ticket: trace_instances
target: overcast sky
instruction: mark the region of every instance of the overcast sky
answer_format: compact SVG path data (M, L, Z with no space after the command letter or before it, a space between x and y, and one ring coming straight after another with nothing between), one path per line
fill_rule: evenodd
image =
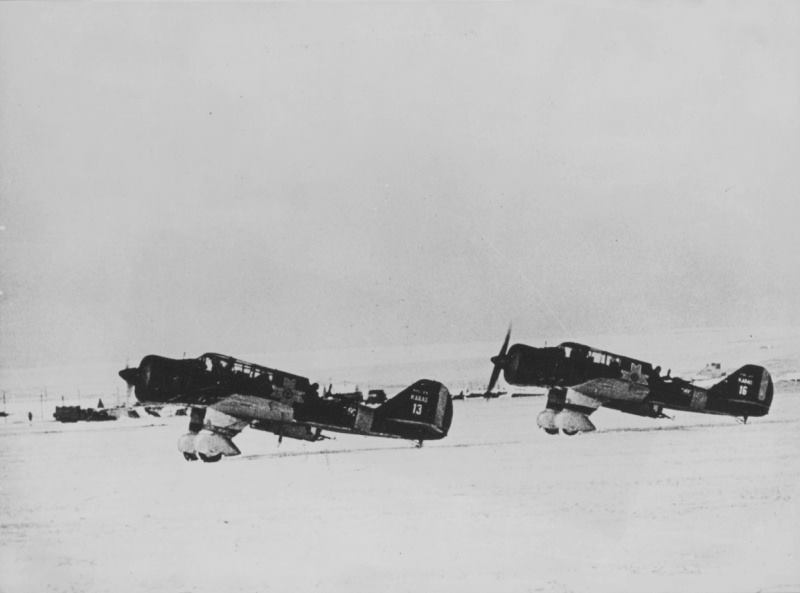
M254 352L498 340L513 319L517 338L535 341L537 336L715 326L800 324L800 228L800 4L793 1L765 3L621 2L447 3L84 4L0 3L0 241L0 364L9 367L91 360L135 360L147 353Z

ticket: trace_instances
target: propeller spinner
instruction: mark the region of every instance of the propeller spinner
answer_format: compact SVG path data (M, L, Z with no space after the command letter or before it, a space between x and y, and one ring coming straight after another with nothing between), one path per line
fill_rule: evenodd
M484 397L488 397L495 386L500 374L501 370L503 370L506 362L506 353L510 339L511 329L510 324L500 351L497 355L490 359L494 366L486 392Z
M139 375L139 368L129 368L127 367L119 372L120 377L126 381L127 385L127 397L129 400L131 392L136 385Z

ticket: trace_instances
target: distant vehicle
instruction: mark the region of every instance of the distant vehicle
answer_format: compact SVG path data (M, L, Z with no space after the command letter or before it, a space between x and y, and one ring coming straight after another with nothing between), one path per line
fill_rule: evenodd
M87 421L91 422L98 421L114 421L118 419L115 416L110 414L106 409L81 408L80 406L56 406L53 416L56 421L64 423L69 423L81 421Z
M526 391L520 391L518 392L512 392L511 398L534 397L540 397L545 394L540 392Z
M478 398L483 398L487 400L491 399L495 399L507 393L506 391L494 391L488 390L484 393L478 392L472 392L464 396L469 399Z
M693 377L694 380L702 380L702 381L722 378L728 374L723 369L722 371L721 363L717 362L708 363L708 364Z
M453 396L453 399L458 400L483 398L484 399L495 399L507 393L506 391L490 391L474 390L470 387L465 390L461 390L457 395Z
M323 398L341 402L356 403L360 403L364 401L363 393L357 388L351 392L340 392L336 393L332 391L332 386L329 386L329 388L323 392Z
M545 408L538 416L536 424L550 434L561 432L568 435L596 430L588 417L601 406L640 416L664 418L663 409L734 416L746 422L749 417L766 415L770 409L774 389L770 373L763 367L751 364L744 366L709 388L702 388L680 378L661 375L661 368L642 361L573 342L566 342L554 347L534 347L518 343L508 348L510 328L498 355L491 359L494 366L487 392L493 388L502 370L506 382L512 385L545 387L549 389Z
M379 405L385 403L387 400L387 396L384 390L380 389L373 389L368 391L368 396L364 403Z
M135 391L136 399L145 404L185 404L191 406L189 432L178 440L178 447L186 460L218 461L221 457L241 454L231 439L246 427L277 434L280 442L284 437L310 441L323 440L322 430L328 431L413 440L421 447L423 441L441 439L447 435L452 421L452 402L447 388L439 382L425 379L416 382L378 407L355 401L319 396L317 384L313 384L305 377L247 362L223 354L207 353L192 359L174 359L153 355L144 356L138 368L125 368L118 373Z

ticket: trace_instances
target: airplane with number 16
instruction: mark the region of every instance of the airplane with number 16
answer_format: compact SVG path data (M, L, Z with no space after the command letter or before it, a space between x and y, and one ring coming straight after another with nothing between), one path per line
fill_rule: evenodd
M510 327L499 354L491 359L494 366L487 391L491 393L502 370L506 383L518 386L548 387L546 408L537 416L537 425L551 435L560 432L569 435L596 430L589 417L599 407L611 408L625 413L655 418L665 418L664 409L734 416L746 422L748 418L767 415L773 398L773 384L770 374L764 367L751 364L745 365L707 389L680 378L661 375L661 369L646 362L573 342L566 342L554 347L533 347L522 343L509 346Z

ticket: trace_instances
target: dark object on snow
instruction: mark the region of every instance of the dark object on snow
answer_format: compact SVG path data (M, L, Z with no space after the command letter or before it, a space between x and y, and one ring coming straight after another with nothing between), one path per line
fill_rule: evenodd
M104 409L81 408L80 406L57 406L53 415L56 421L67 423L82 421L110 421L118 419L111 415Z
M374 389L368 391L368 396L365 402L367 404L384 404L387 400L387 396L384 390L380 389Z

